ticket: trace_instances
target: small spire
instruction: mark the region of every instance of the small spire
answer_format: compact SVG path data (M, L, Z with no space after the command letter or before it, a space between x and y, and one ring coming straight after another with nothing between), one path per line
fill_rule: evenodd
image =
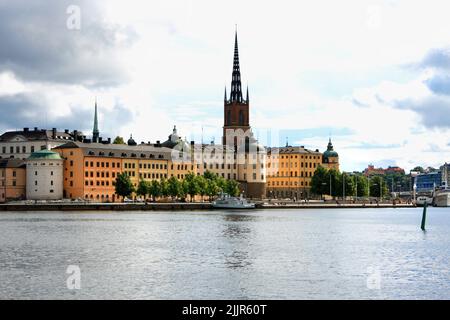
M286 139L286 147L289 147L288 138L287 136Z
M227 100L227 90L225 85L225 90L224 99L225 103Z
M176 125L174 125L173 132L175 135L177 132Z
M247 105L249 102L249 94L248 83L247 85L246 99Z
M94 117L93 134L93 141L94 143L98 143L99 139L98 119L97 102L97 98L95 98L95 110Z

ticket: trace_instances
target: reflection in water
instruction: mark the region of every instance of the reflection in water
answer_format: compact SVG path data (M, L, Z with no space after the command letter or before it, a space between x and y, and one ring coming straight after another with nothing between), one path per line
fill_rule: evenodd
M225 256L225 264L227 268L235 269L236 268L246 268L253 264L250 256L249 249L251 249L251 233L250 222L254 222L257 218L256 216L245 214L233 213L223 215L223 218L226 222L222 234L224 238L228 240L229 246L229 250Z

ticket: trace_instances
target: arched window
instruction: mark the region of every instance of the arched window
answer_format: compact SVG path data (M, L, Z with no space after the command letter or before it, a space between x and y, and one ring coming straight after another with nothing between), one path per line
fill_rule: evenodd
M240 110L239 113L239 125L244 125L244 115L242 110Z

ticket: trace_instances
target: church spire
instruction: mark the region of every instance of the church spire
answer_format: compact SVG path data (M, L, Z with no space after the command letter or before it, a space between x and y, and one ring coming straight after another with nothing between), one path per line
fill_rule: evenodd
M240 68L239 59L238 44L237 31L236 29L235 38L235 46L234 51L233 70L232 75L231 90L230 101L235 102L242 103L242 98L241 79Z
M97 99L95 99L95 111L94 118L93 135L93 141L94 143L98 143L99 141L99 135L98 122L97 105Z
M227 101L227 94L226 85L225 87L224 100L226 103Z

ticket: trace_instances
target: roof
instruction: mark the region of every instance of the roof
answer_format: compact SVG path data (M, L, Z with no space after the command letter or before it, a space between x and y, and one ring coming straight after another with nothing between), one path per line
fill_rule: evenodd
M286 147L275 147L267 148L267 153L269 154L273 153L286 154L306 154L317 155L321 155L322 153L317 150L315 151L307 149L302 146L297 146L291 147L293 146L290 146Z
M0 159L0 168L22 168L23 166L23 169L26 165L24 161L20 159Z
M57 140L61 141L73 140L71 133L56 131L55 134L56 138L53 138L53 130L40 129L36 129L30 130L9 131L4 133L0 136L0 142L11 142L14 138L18 137L24 139L28 141L45 140ZM81 132L78 133L81 134Z
M54 150L63 149L69 149L80 148L85 156L96 156L118 158L143 158L166 159L171 159L172 149L161 147L156 147L151 145L143 144L132 146L121 144L84 143L72 141L52 149Z
M39 150L41 151L33 152L27 160L45 159L54 160L62 160L61 155L60 157L59 153L48 150Z

